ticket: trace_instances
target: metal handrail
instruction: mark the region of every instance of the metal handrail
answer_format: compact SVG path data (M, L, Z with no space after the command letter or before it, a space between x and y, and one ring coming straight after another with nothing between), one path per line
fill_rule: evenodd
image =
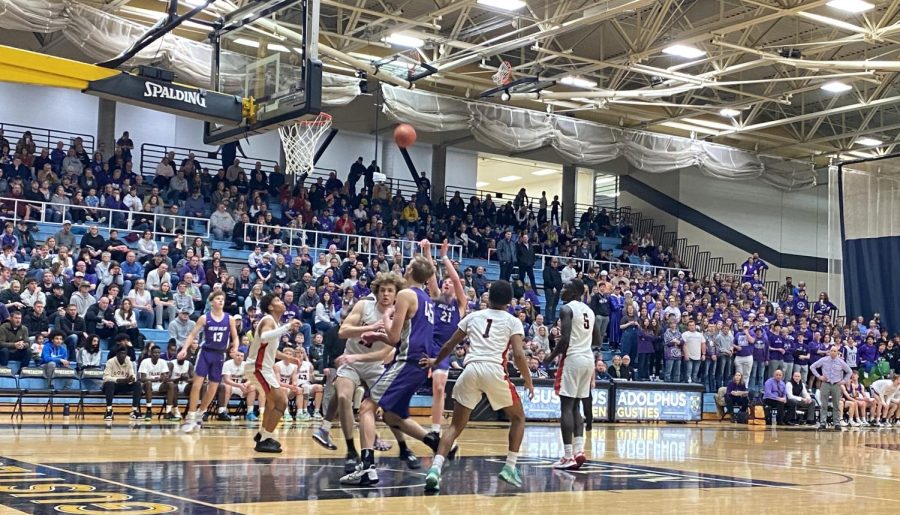
M353 251L360 255L375 256L382 244L396 243L404 260L412 258L421 251L418 241L412 242L405 240L346 234L285 227L278 227L281 231L281 243L293 248L306 247L311 250L320 251L327 251L331 245L335 245L340 252L346 253ZM249 223L244 225L244 240L245 244L264 245L272 242L263 236L272 227L267 225ZM463 258L463 250L461 245L449 245L448 255L451 259L458 262ZM436 256L436 248L431 253ZM439 245L435 243L433 247Z
M139 214L152 218L153 226L151 230L155 236L176 236L178 230L182 230L185 237L201 237L210 240L210 220L206 218L200 218L168 214L137 212L100 207L75 206L67 204L33 201L8 197L0 197L0 204L4 211L13 213L15 220L24 220L58 226L62 226L65 221L71 219L71 209L78 209L94 211L102 214L103 222L96 221L84 223L72 223L76 227L88 227L96 225L109 231L113 229L131 231L134 223L134 215ZM158 230L160 219L175 219L176 223L171 233ZM62 222L50 220L51 207L53 211L61 213ZM26 218L19 215L20 211L25 212L25 206L31 206L32 217ZM114 224L114 214L123 217L124 227ZM198 231L194 229L195 224L202 224L203 229ZM34 214L38 215L37 219L33 218Z
M16 144L26 131L31 132L36 148L35 155L39 155L41 149L46 148L53 150L57 141L62 141L69 145L65 147L66 151L72 144L75 138L80 137L83 142L83 147L88 154L93 155L95 147L95 137L92 135L39 127L34 127L8 123L0 123L0 127L4 132L4 136L10 143L10 151L14 153Z
M203 168L217 170L222 167L221 161L218 150L214 151L148 143L142 143L140 154L140 171L143 176L155 176L156 166L169 151L175 152L176 162L179 163L191 153L195 154L195 159ZM261 169L268 174L273 171L278 162L273 160L248 157L241 159L251 163L259 162L262 164ZM245 168L249 174L252 170L252 166Z
M616 262L610 261L569 257L548 255L544 254L535 254L535 272L542 272L545 267L554 257L562 263L566 263L570 260L574 260L577 267L586 272L596 267L612 269L617 268L632 268L642 270L650 270L654 276L658 276L661 271L665 271L668 279L680 272L687 274L691 272L689 269L682 268L655 266L650 264Z

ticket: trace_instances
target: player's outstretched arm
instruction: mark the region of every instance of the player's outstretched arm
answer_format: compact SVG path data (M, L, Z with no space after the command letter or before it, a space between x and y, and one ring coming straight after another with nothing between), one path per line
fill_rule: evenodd
M560 340L549 355L544 360L545 363L551 363L556 357L565 353L570 343L572 327L573 312L569 306L563 306L560 311L560 324L561 328L560 333Z
M394 347L390 345L382 345L377 350L362 354L344 354L335 359L335 365L338 367L357 362L384 362L388 357L394 351Z
M454 294L456 298L461 316L464 316L468 300L465 289L454 264L448 255L449 246L449 242L445 239L440 248L440 256L448 277L452 282L454 289Z
M201 315L198 319L183 343L182 346L177 355L178 359L185 359L187 355L187 351L196 339L200 331L205 327L206 319L205 315Z
M424 358L420 361L420 365L433 367L435 363L439 363L448 357L449 357L453 350L466 336L467 333L457 328L454 333L446 343L442 347L434 359Z
M523 348L523 337L519 334L513 334L510 339L510 345L512 345L514 361L525 384L525 388L529 395L529 399L533 399L534 393L534 389L532 379L528 367L528 363Z

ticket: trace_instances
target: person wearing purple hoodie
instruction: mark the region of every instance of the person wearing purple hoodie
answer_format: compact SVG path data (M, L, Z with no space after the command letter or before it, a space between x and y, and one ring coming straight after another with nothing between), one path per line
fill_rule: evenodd
M761 327L754 326L750 328L755 338L753 346L753 363L750 380L749 389L754 390L754 389L761 390L766 379L766 370L768 365L769 355L768 346L769 344L767 336Z
M864 344L859 346L858 355L858 363L867 375L874 367L878 358L878 354L874 336L870 335L866 337Z

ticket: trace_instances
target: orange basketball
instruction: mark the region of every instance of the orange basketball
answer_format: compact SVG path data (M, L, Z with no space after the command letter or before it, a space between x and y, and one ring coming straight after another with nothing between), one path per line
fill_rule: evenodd
M417 138L416 130L409 124L399 124L394 131L394 139L399 148L407 148L413 145Z

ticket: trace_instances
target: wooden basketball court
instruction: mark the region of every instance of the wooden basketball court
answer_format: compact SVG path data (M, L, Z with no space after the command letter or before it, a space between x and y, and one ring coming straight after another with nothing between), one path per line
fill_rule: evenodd
M0 513L109 513L278 514L372 512L385 513L558 513L584 509L626 513L770 513L797 510L822 513L887 513L900 507L900 431L891 429L824 432L803 428L760 428L713 423L694 425L595 425L586 445L589 460L579 472L556 472L549 466L562 453L558 432L553 425L529 424L520 463L526 485L515 489L496 478L505 456L506 427L501 424L473 424L461 438L462 458L446 467L440 496L423 495L424 476L430 461L424 445L414 444L424 468L412 472L396 461L396 450L378 454L381 483L373 488L342 487L338 480L343 473L343 449L330 453L311 440L314 425L297 423L278 429L286 452L273 458L252 452L252 428L246 423L207 424L199 434L180 434L176 425L122 421L121 416L111 425L27 419L22 424L2 425L2 468L0 472Z

